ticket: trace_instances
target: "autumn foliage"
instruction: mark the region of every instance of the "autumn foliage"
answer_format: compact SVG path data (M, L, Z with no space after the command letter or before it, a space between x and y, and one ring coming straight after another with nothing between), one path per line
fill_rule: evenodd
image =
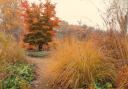
M0 29L5 32L9 32L11 30L19 29L21 25L20 16L20 10L21 12L19 5L20 5L20 1L22 0L0 0Z
M24 24L24 28L21 39L23 41L22 44L24 43L28 44L28 46L29 48L38 47L39 50L41 50L43 45L48 45L48 43L52 41L52 39L56 32L52 29L59 26L58 25L58 23L61 21L56 17L55 6L55 5L48 1L47 0L44 4L40 2L40 4L36 4L34 3L30 4L26 1L23 1L21 7L22 5L23 10L22 15L22 19Z

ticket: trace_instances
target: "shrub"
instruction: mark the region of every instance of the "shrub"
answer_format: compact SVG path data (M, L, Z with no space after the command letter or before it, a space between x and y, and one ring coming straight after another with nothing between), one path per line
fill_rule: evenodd
M112 83L112 81L114 81L115 74L115 70L113 64L109 63L104 57L103 53L97 48L94 41L90 40L89 40L86 42L80 41L73 39L66 39L62 41L58 44L58 46L53 54L52 56L51 54L51 60L48 66L48 71L50 75L51 76L52 76L51 82L52 84L52 88L57 89L73 89L84 88L95 87L95 83L97 78L102 78L102 81L105 81L105 83L109 83L108 82Z

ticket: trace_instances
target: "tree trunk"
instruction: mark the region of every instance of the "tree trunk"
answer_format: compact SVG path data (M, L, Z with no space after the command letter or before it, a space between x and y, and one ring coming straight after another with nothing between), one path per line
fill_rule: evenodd
M38 50L41 51L42 51L42 44L39 44L38 46Z

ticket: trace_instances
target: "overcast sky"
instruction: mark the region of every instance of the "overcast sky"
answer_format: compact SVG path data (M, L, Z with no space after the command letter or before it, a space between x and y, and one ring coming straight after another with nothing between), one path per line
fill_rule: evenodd
M85 24L93 26L96 26L97 24L101 25L102 23L102 18L101 20L100 15L98 11L97 7L101 9L103 9L103 6L102 1L104 0L51 0L53 3L57 3L56 7L57 15L60 19L67 21L72 24L78 24L78 21L82 20L80 21L84 24ZM39 0L29 0L32 2L36 2Z

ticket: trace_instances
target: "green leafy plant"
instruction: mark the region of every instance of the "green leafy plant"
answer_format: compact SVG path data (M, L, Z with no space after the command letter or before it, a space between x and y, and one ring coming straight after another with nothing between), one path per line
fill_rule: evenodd
M2 89L22 89L22 87L27 86L29 86L32 82L34 79L34 70L33 72L34 68L33 70L33 65L26 64L22 63L16 63L12 65L10 65L7 69L7 71L9 75L2 81Z
M2 81L2 89L20 89L21 85L25 84L26 83L27 84L25 80L17 76L12 75L10 76L6 79Z
M96 78L95 83L94 85L95 89L108 89L113 88L115 83L112 79L108 78L102 78L101 76L98 78Z

